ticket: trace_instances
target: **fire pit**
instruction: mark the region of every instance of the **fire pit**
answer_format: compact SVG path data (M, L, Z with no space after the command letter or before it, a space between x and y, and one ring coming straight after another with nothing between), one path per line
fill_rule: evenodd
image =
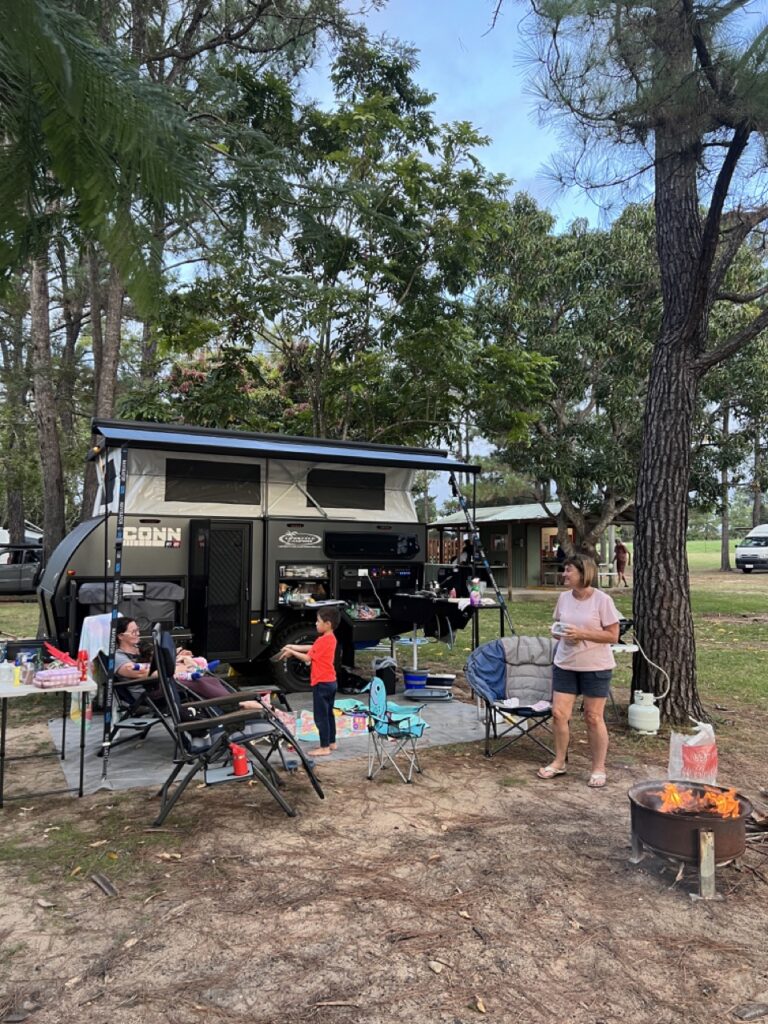
M632 863L639 863L647 849L660 856L682 864L695 863L699 870L699 897L709 899L716 898L715 883L715 865L722 866L740 857L746 849L745 819L753 812L750 802L734 790L682 781L673 782L651 781L633 786L628 792L631 810Z

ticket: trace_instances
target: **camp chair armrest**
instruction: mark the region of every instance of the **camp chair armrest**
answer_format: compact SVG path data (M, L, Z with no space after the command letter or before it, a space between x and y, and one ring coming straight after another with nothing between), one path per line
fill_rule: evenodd
M212 728L234 725L253 720L254 716L254 710L243 709L238 711L223 714L215 717L194 719L182 722L177 727L180 732L208 731Z
M225 706L229 704L235 704L245 699L256 699L262 694L268 691L265 688L237 691L213 698L207 699L196 700L192 702L182 704L182 709L203 708L214 706ZM251 709L249 713L252 717L255 709Z

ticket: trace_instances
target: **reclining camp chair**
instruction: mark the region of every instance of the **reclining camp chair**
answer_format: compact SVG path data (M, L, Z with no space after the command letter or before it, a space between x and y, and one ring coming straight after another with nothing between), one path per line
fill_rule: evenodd
M113 704L111 726L108 741L112 750L126 742L144 740L152 728L160 724L175 742L175 736L164 698L156 694L157 681L153 680L150 685L138 680L122 680L115 676L113 684ZM108 677L107 656L101 651L93 660L103 684ZM128 734L114 740L121 730L126 730ZM102 745L97 752L97 756L103 756L104 749Z
M269 760L283 741L289 742L308 775L317 795L322 799L324 793L314 773L312 764L293 735L261 699L262 690L241 691L208 700L183 701L179 685L175 678L175 647L169 634L156 626L153 630L158 675L170 714L175 741L174 766L160 792L161 808L154 825L160 827L197 772L203 771L205 784L212 785L222 782L255 779L261 783L289 816L295 816L295 811L279 791L280 781ZM249 764L249 774L234 775L229 747L233 742L246 748ZM261 711L239 708L241 700L257 700L261 705ZM190 769L171 793L171 788L185 766ZM256 745L261 741L267 741L268 749L265 755Z
M366 715L368 732L368 780L372 779L383 769L391 764L403 782L412 783L413 772L421 773L417 749L417 742L429 724L419 715L424 705L413 709L401 707L387 700L385 685L380 678L374 677L371 683L368 706L360 702L356 711ZM407 766L406 775L396 760L401 755Z
M525 637L513 636L494 640L480 646L471 653L465 669L467 682L485 707L485 755L490 758L517 740L527 737L554 757L553 750L533 733L540 728L550 731L552 684L552 666L556 641L549 637Z
M161 725L175 743L176 737L169 708L163 694L158 692L159 681L155 678L146 681L121 679L115 675L113 683L113 703L111 725L108 741L112 750L124 743L133 741L143 741L155 725ZM259 694L270 694L290 712L290 706L283 690L274 684L266 684L259 687ZM107 655L101 650L92 661L103 685L107 682L108 671ZM186 702L200 702L201 698L195 694L194 689L176 680L182 700ZM232 694L238 692L222 678L221 684ZM115 737L124 729L129 733L115 741ZM96 755L102 757L104 749L102 745Z

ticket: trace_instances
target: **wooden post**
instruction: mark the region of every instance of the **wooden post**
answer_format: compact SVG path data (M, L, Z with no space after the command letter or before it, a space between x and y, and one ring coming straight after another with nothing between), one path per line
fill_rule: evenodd
M645 856L645 852L643 844L639 837L633 830L631 833L631 850L630 863L637 864L641 862Z
M705 900L712 900L717 899L715 873L715 835L713 831L701 829L699 833L699 890L698 897Z

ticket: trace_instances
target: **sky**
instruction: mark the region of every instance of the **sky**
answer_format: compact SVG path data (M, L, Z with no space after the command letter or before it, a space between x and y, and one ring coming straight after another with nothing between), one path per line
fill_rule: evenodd
M372 35L386 34L414 46L419 52L420 66L416 76L419 85L436 94L435 110L439 122L467 120L493 141L478 154L485 166L514 180L513 189L529 192L539 204L551 210L557 217L561 228L578 216L586 217L595 225L600 220L598 208L577 191L559 192L544 171L549 157L557 150L558 140L553 128L539 125L535 100L529 85L532 69L524 60L525 49L519 27L526 6L511 0L504 2L495 27L490 26L495 0L389 0L385 7L368 15L365 21Z

